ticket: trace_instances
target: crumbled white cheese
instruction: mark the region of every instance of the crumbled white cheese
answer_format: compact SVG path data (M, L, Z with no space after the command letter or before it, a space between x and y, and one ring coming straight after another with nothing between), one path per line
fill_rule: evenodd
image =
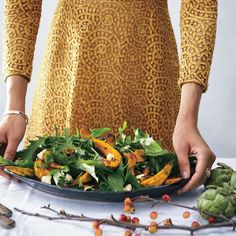
M144 174L140 174L135 177L138 179L142 179L142 177L146 176Z
M68 181L72 181L73 179L71 175L67 174L66 173L65 179Z
M38 158L42 160L44 160L47 154L49 154L50 151L46 149L43 150L39 153L37 155Z
M50 175L46 175L48 176L44 176L41 178L41 182L48 183L46 184L51 184L52 176Z
M115 158L114 154L110 153L108 153L106 157L108 161L114 160Z
M132 191L132 185L131 184L127 184L123 189L123 191L128 191L126 192L131 191Z

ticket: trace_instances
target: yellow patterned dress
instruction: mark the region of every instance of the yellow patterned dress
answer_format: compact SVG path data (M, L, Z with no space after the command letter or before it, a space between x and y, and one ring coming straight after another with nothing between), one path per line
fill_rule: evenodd
M29 127L27 131L27 137L32 138L37 135L52 134L56 125L62 130L67 126L73 133L77 127L86 126L91 128L107 126L116 130L125 120L133 127L139 127L147 131L156 138L161 139L167 148L171 148L171 138L174 127L179 105L180 91L179 87L184 83L193 82L200 84L206 90L214 45L217 13L217 0L182 0L181 11L181 36L182 52L180 66L178 59L176 44L168 12L167 0L59 0L52 23L42 65L36 87ZM4 78L16 74L31 78L32 63L36 38L40 20L42 0L6 0L4 19Z

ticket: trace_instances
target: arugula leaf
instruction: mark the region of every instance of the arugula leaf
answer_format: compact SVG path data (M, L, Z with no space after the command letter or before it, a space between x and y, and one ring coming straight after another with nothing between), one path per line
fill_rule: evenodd
M133 189L133 190L137 190L142 189L142 187L138 182L136 176L132 175L132 174L128 168L127 171L125 179L125 184L131 184Z
M36 140L32 140L30 141L30 145L25 149L16 153L16 159L20 157L20 161L19 159L14 162L16 166L24 167L33 168L34 164L33 160L36 152L44 142L46 139L46 137L38 137L38 139Z
M157 173L161 170L162 165L160 163L160 159L155 157L151 157L153 156L149 157L149 161L152 172Z
M45 157L45 163L44 168L48 168L48 167L50 164L51 163L54 161L53 155L49 154Z
M109 128L105 127L105 128L91 129L90 132L91 132L91 136L97 138L95 137L99 137L106 132L112 130Z
M5 159L0 155L0 165L6 165L15 166L15 163L9 160Z
M105 182L100 182L98 187L99 191L112 191L108 183L106 182L108 181L103 181Z

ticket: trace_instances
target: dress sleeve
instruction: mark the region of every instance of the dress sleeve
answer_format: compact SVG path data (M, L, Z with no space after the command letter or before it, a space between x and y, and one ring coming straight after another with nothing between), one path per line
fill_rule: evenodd
M32 69L33 56L35 47L36 39L38 31L41 13L42 0L5 0L4 16L3 25L3 32L4 36L3 41L3 73L4 79L11 75L22 75L30 80Z
M181 39L181 50L182 48L181 56L180 71L180 75L178 83L180 87L185 83L194 82L202 86L204 91L206 91L208 86L208 80L212 59L213 52L214 48L216 31L217 11L218 3L217 5L217 0L182 0L181 7L180 21Z

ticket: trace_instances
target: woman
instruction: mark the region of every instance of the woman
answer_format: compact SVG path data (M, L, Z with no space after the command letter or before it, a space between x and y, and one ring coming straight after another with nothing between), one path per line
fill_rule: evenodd
M62 130L67 126L73 133L77 127L86 126L91 128L107 126L117 130L124 120L134 127L139 127L153 135L156 139L161 139L165 147L172 149L172 135L174 131L173 146L177 154L181 172L184 178L188 178L190 174L188 159L189 154L195 154L198 160L196 171L191 180L180 192L184 192L200 185L206 178L206 174L214 161L215 157L199 133L197 126L197 116L202 92L206 91L215 39L215 35L217 12L217 0L200 1L194 0L182 0L181 13L181 39L182 51L180 69L174 35L168 13L167 0L59 0L52 24L40 74L37 83L29 125L26 134L27 138L33 138L38 135L53 134L55 124ZM26 130L25 118L25 97L27 85L31 78L32 63L35 44L40 18L42 0L6 0L4 22L5 37L4 42L4 79L6 80L8 93L6 111L0 124L0 141L6 159L12 159Z

